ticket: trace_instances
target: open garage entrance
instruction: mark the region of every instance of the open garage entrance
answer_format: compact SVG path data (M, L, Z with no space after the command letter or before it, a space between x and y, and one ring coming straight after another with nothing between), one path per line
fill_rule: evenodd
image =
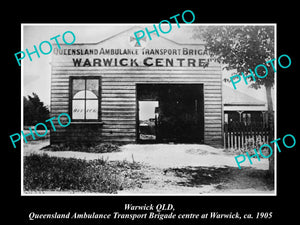
M158 142L191 143L203 143L204 135L204 111L203 84L137 84L136 88L137 92L137 141L140 143Z

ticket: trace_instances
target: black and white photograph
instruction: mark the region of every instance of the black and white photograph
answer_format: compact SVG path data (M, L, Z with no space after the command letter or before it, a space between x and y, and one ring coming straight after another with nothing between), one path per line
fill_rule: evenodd
M195 196L277 196L277 172L276 161L278 145L272 141L278 138L284 139L284 146L291 147L295 139L294 135L278 137L276 132L277 80L275 75L276 69L288 70L292 60L287 54L276 54L276 39L277 27L275 23L201 24L192 22L194 14L188 9L181 24L165 20L161 23L129 24L44 24L25 23L21 25L22 49L16 56L16 66L21 65L21 110L21 133L10 136L11 146L21 145L21 196L145 196L149 195L170 196L182 195Z
M294 203L299 196L297 175L299 170L297 146L299 51L296 20L298 14L292 11L298 7L290 2L226 2L206 1L194 2L194 7L184 2L161 3L147 2L89 2L34 3L22 2L5 8L2 33L3 40L2 87L3 92L1 110L7 114L2 119L7 131L6 142L2 155L1 186L3 209L1 218L11 224L70 224L74 225L147 224L292 224L297 221L298 209Z

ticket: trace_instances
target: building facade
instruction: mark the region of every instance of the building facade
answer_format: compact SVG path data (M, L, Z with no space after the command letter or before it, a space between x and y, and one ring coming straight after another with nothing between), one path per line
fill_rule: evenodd
M100 42L91 44L78 44L54 46L51 67L51 114L56 117L63 112L69 114L72 120L71 124L65 128L57 126L56 132L51 132L50 139L51 144L82 142L87 143L100 142L133 143L138 143L143 141L185 143L202 143L214 146L223 146L223 120L221 66L211 58L204 50L203 44L181 44L162 37L156 37L152 40L141 39L141 46L136 43L133 33L141 28L132 27Z
M266 101L262 101L239 91L231 88L224 85L223 88L223 98L224 122L225 124L232 123L242 123L245 125L258 124L262 124L262 125L267 123L267 105Z

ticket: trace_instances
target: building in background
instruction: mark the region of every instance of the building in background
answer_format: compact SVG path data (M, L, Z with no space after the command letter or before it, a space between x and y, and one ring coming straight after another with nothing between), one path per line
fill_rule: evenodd
M223 84L223 94L224 116L224 123L240 122L246 125L254 124L264 124L268 121L266 119L267 106L266 102L262 101L251 96L229 87Z

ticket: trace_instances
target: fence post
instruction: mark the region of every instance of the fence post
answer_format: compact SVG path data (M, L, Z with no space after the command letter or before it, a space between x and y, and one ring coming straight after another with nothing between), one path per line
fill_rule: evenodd
M224 145L225 149L228 148L228 138L227 140L228 136L228 124L226 123L224 123Z
M237 137L238 141L237 139L238 149L239 150L240 150L241 142L241 126L240 125L242 124L238 123L237 126L238 124L237 129L237 135L238 133Z

